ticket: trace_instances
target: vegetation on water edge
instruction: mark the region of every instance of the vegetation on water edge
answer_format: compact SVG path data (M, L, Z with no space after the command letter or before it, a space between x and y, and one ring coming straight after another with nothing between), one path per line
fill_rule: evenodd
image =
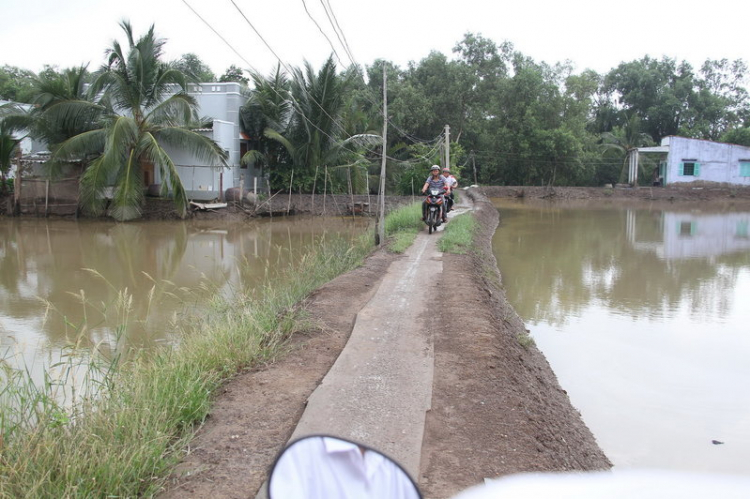
M359 265L372 248L372 234L351 244L340 242L324 244L306 257L286 278L268 285L262 293L237 290L228 298L207 287L202 290L206 297L208 312L177 325L178 345L151 351L137 351L105 361L93 353L70 348L54 368L64 373L63 378L75 374L80 380L74 401L62 402L58 396L60 386L65 380L45 372L43 382L34 382L29 371L14 370L2 362L0 398L0 497L132 497L154 495L193 433L194 425L201 423L208 413L213 393L223 382L243 369L279 354L280 348L292 333L305 325L304 318L295 305L313 290L334 277ZM126 310L130 301L127 292L122 292L120 308Z
M442 237L438 242L438 247L439 251L460 254L465 254L471 247L473 243L475 232L477 228L477 222L472 213L464 213L451 219L444 229Z
M306 326L304 314L295 305L317 287L358 266L372 249L373 234L367 234L350 244L340 240L324 242L284 276L265 286L262 292L237 289L229 297L207 284L196 292L207 304L207 311L178 324L173 336L181 339L177 345L150 351L134 351L105 360L91 349L68 346L40 382L33 380L29 370L15 370L0 360L0 497L130 497L155 495L161 488L162 482L192 436L195 425L201 423L208 414L215 389L239 371L280 354L285 341L296 331ZM419 226L419 204L389 213L385 221L386 235L397 238ZM128 311L132 301L127 291L122 291L111 311L122 319L121 335L128 326ZM60 396L61 387L72 384L77 387L72 401Z

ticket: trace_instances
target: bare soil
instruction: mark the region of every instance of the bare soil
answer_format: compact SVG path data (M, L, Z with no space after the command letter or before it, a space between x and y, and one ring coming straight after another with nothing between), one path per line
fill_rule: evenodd
M605 199L617 204L638 203L645 201L662 201L678 203L685 202L697 202L730 207L734 205L739 206L747 206L750 202L750 187L729 186L724 184L705 182L694 182L686 185L673 184L666 187L641 187L617 186L613 188L591 187L550 187L508 186L491 186L481 187L480 191L488 197L509 198L520 198L558 200L601 200Z
M446 498L487 478L525 471L608 469L611 465L561 388L545 358L533 345L525 347L519 342L527 333L521 320L506 300L489 242L498 222L498 212L477 192L474 209L482 227L475 253L464 255L445 254L443 258L443 284L450 287L448 305L441 309L440 323L453 325L434 334L435 364L432 409L427 415L419 478L415 476L426 498ZM329 369L346 343L356 313L367 301L395 255L379 250L372 254L361 268L334 280L316 291L303 304L316 325L293 339L285 354L275 361L239 375L225 386L204 426L200 430L187 454L167 483L164 497L254 497L266 476L274 458L286 443L305 407L306 400Z

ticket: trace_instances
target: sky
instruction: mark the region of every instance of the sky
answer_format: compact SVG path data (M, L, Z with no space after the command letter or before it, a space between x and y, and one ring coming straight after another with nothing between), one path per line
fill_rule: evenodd
M103 64L105 50L115 40L126 43L119 21L129 19L137 37L154 24L157 35L166 40L165 60L174 60L186 53L195 53L220 77L231 64L269 75L280 59L286 65L299 67L307 60L316 69L332 54L343 66L353 62L370 66L377 58L388 60L405 69L410 61L418 62L435 50L453 58L452 49L468 31L498 43L509 41L526 56L552 64L571 60L576 73L590 68L602 74L622 63L648 56L659 58L665 56L689 62L697 69L706 59L742 59L750 63L750 46L747 42L747 22L750 6L748 0L631 0L627 2L579 0L375 0L0 0L0 65L11 65L37 72L46 64L62 69L87 63L92 70ZM330 5L330 21L323 5ZM348 55L339 38L349 46ZM339 34L331 26L337 25Z

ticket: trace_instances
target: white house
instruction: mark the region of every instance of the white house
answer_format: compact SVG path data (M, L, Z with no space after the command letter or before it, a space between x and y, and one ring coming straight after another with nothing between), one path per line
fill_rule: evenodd
M242 153L247 150L247 140L241 135L240 120L240 109L246 100L241 93L241 85L235 82L189 84L188 93L196 99L200 116L214 119L211 126L197 131L214 140L227 154L227 166L201 164L198 160L188 153L165 148L175 163L189 199L206 201L221 198L223 192L232 187L241 187L246 191L252 189L255 172L240 164ZM151 170L144 172L146 185L160 182L159 172Z
M639 148L631 154L629 181L632 185L637 183L639 154L657 154L661 156L658 167L658 173L648 180L663 185L704 181L745 186L750 186L750 147L712 141L674 136L669 136L662 139L660 146Z
M188 93L196 99L200 117L212 119L211 125L196 131L214 140L227 154L226 166L218 164L203 164L188 152L165 147L175 164L189 199L202 201L218 199L229 188L242 186L245 191L252 190L255 171L240 164L242 153L247 151L248 140L242 136L240 125L240 109L246 99L242 94L240 84L235 82L211 83L189 84ZM23 155L28 164L27 171L32 175L44 176L45 171L43 165L49 158L46 144L40 143L25 137L22 142ZM144 170L144 185L159 184L161 180L160 172L152 166L145 165Z

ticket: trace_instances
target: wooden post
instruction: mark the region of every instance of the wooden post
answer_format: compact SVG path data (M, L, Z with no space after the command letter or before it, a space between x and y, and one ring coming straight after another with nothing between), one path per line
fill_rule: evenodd
M450 168L450 127L446 123L445 128L445 154L444 167Z
M240 207L244 206L244 174L240 174Z
M477 185L478 185L476 168L475 161L474 151L472 149L471 153L473 169L474 177L474 184Z
M325 214L326 210L327 187L327 185L328 171L327 166L325 166L324 177L324 197L322 214Z
M369 179L369 173L367 167L364 167L366 183L367 197L367 207L368 215L370 212L371 200L370 196Z
M351 167L347 167L347 178L350 197L351 206L352 214L355 215L355 208L353 194L353 186L351 176Z
M294 170L292 170L290 181L289 195L288 200L287 215L289 215L291 203L292 188L293 182Z
M13 214L15 215L20 213L20 203L22 187L22 175L21 152L20 141L19 143L17 153L17 166L16 173L14 181L14 201Z
M45 205L44 216L47 217L48 215L48 208L49 202L48 204L49 198L50 183L49 179L46 179L45 184Z
M319 165L316 164L316 167L314 179L312 191L311 202L311 210L314 214L314 202L316 187Z

